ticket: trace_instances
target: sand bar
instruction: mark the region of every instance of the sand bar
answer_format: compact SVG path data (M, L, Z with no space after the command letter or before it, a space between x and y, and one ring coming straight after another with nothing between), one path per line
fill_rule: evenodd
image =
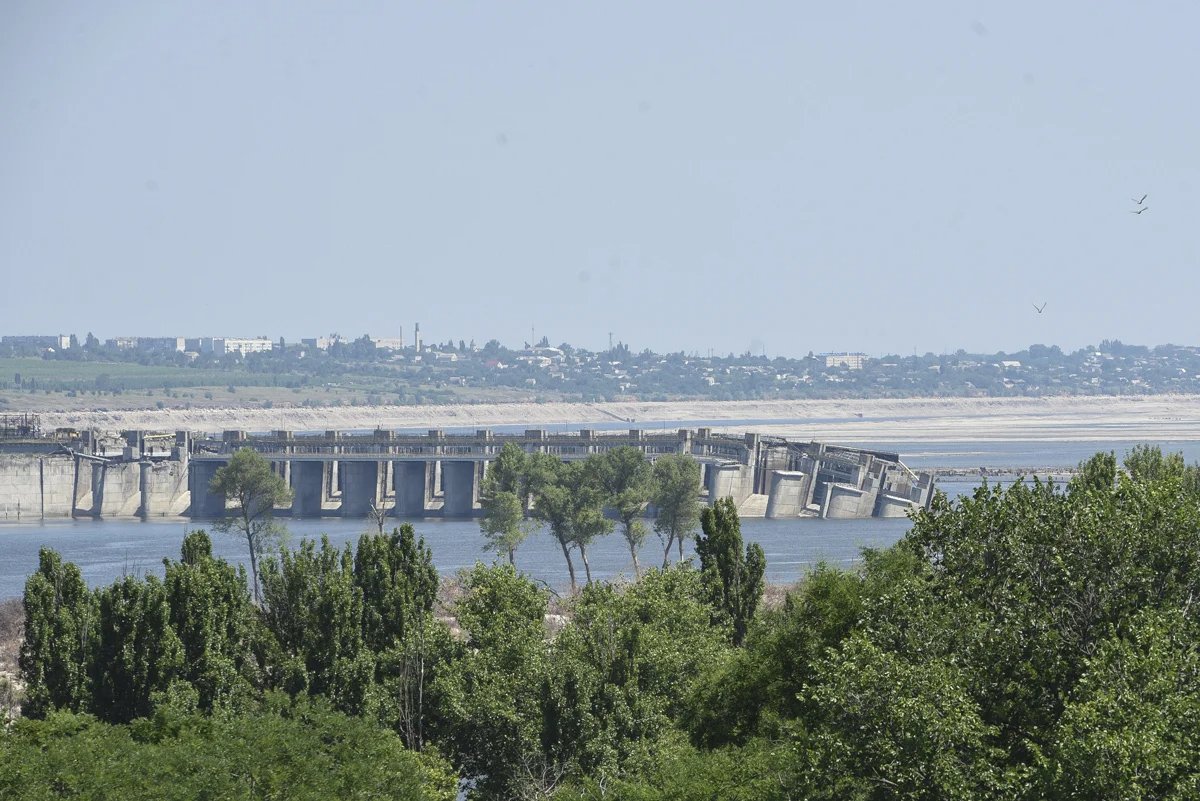
M551 429L557 426L617 425L652 430L664 427L711 425L719 431L773 434L800 440L814 439L835 442L1053 441L1136 441L1200 440L1200 395L1162 395L1138 397L975 398L839 400L625 402L603 403L526 403L420 406L378 406L266 409L254 408L154 409L42 412L42 426L104 429L189 430L194 432L351 429L457 429L515 425Z

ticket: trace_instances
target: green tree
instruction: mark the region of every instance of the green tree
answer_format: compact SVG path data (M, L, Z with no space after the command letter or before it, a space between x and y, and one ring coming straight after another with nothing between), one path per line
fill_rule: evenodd
M1078 473L1072 480L1072 485L1081 489L1091 489L1102 492L1111 492L1116 483L1118 471L1116 457L1111 451L1107 453L1099 453L1080 463Z
M784 735L791 722L813 716L807 688L816 685L816 671L830 649L836 648L856 629L878 576L901 551L891 550L884 552L866 552L864 568L857 572L838 570L822 564L787 595L782 608L766 611L750 629L743 649L730 650L725 659L712 660L705 668L682 718L694 742L707 748L744 743L755 736L777 739Z
M1158 445L1136 445L1127 454L1123 463L1126 472L1135 480L1156 480L1170 476L1183 476L1187 469L1182 453L1164 454Z
M740 645L753 618L763 591L763 578L766 563L764 551L756 542L747 545L744 551L737 508L731 497L717 500L714 506L704 509L701 515L702 536L697 539L696 549L700 559L701 572L715 610L731 623L733 645Z
M653 469L642 450L630 446L620 446L603 454L589 457L589 461L594 461L593 469L604 494L605 503L615 510L622 527L622 532L629 548L636 576L640 576L638 551L646 535L646 530L641 518L644 514L653 492Z
M405 523L386 536L364 534L359 539L354 558L353 579L363 596L362 628L365 643L371 651L380 652L403 640L411 627L432 611L438 591L439 578L431 553L423 538L418 539L412 524Z
M533 527L526 522L525 509L529 493L530 478L528 474L530 459L515 443L507 442L497 458L491 463L485 475L481 492L481 505L483 513L480 522L481 529L487 540L487 548L499 554L506 554L510 564L514 564L516 548L533 532Z
M1044 797L1068 799L1103 798L1144 799L1184 799L1200 797L1200 651L1197 647L1196 624L1179 610L1164 611L1152 610L1135 616L1127 636L1112 635L1101 643L1071 695L1041 765Z
M120 723L148 715L153 711L155 695L166 691L173 680L182 676L184 668L184 652L179 639L170 624L170 610L164 585L155 575L142 580L129 576L124 579L98 591L96 645L92 665L93 711L101 720Z
M274 507L291 502L292 494L283 479L274 473L268 460L250 449L244 448L234 453L228 463L216 471L210 484L210 491L233 499L235 505L232 516L216 521L213 528L226 533L235 531L245 538L250 558L252 587L256 603L262 603L258 572L258 559L282 538L282 531L272 518Z
M543 731L541 736L549 762L565 774L613 778L634 773L658 751L678 738L674 725L693 686L707 664L721 657L728 648L725 632L710 625L711 614L697 572L678 568L665 571L649 571L641 580L626 587L598 583L587 586L573 605L571 621L555 638L543 696Z
M492 566L479 565L460 574L461 595L453 607L464 637L459 654L440 669L434 683L438 702L433 721L438 741L463 776L474 780L473 798L514 798L520 795L547 764L541 739L542 723L541 708L548 657L544 624L548 594L507 564Z
M639 801L791 801L807 796L796 792L797 786L804 787L800 774L805 766L797 764L794 746L790 743L756 741L743 748L729 748L711 751L692 748L680 743L660 747L649 759L639 762L637 770L616 778L606 775L580 777L564 785L552 798L556 801L603 801L607 799L628 799Z
M681 561L684 541L692 536L699 522L702 505L699 498L700 476L700 464L689 455L666 455L655 461L653 470L654 480L652 499L657 511L654 527L659 536L664 542L663 568L668 565L672 544L677 545Z
M854 635L839 650L836 656L824 664L812 695L822 722L812 744L823 787L808 797L826 798L969 799L998 797L1004 784L996 765L999 755L993 745L994 730L985 723L980 707L969 691L969 681L961 668L946 660L920 658L914 662L865 638Z
M595 470L596 465L586 461L582 463L568 463L562 477L568 488L573 490L570 495L571 513L569 526L571 543L579 551L588 584L592 583L587 548L598 538L609 534L613 529L613 522L605 515L604 508L606 496Z
M534 515L549 526L551 533L559 544L567 563L572 594L578 590L571 550L577 549L584 564L587 580L591 582L590 565L587 556L587 547L595 538L611 531L612 523L603 515L603 493L590 469L582 462L556 462L553 480L540 483L534 490Z
M304 540L296 551L280 550L278 557L263 562L263 618L268 628L275 636L283 653L283 685L293 694L303 691L328 697L339 710L353 715L369 711L375 671L374 654L365 646L363 631L363 591L354 581L352 548L339 549L322 536L320 550L312 540Z
M507 556L509 564L515 564L515 552L518 546L533 532L535 527L526 519L524 506L520 498L514 492L500 491L485 492L481 500L483 514L480 520L480 527L487 541L484 548Z
M439 577L429 549L410 524L404 524L389 536L365 535L360 538L354 559L354 581L363 593L362 627L365 647L375 655L377 692L380 717L400 733L408 747L418 750L423 749L427 691L435 667L448 649L448 631L432 615L439 584Z
M1001 765L1015 776L1026 776L1040 764L1083 678L1094 668L1089 659L1113 637L1127 642L1138 615L1191 609L1200 592L1200 503L1192 481L1178 470L1136 470L1118 475L1114 484L1073 482L1064 490L1036 481L1004 488L984 487L952 503L939 493L930 508L915 515L913 529L899 547L913 550L925 566L925 575L897 585L868 608L862 624L876 643L907 660L938 660L956 665L1002 752ZM1084 759L1082 750L1071 758Z
M219 709L244 709L265 682L261 622L250 598L246 572L212 556L210 539L204 531L193 531L185 536L179 562L164 560L166 600L170 611L170 626L179 638L183 652L182 676L196 691L199 708L204 711Z
M56 709L87 711L91 704L90 670L94 645L96 613L94 599L88 591L78 567L71 563L64 563L59 553L43 547L39 553L39 567L26 582L24 596L24 635L18 660L22 680L26 686L27 701L23 710L26 717L40 718Z
M341 715L318 703L289 701L272 696L255 714L211 716L162 712L132 725L107 725L85 715L58 713L43 721L23 720L7 735L0 733L0 797L13 799L78 798L142 801L251 798L320 801L327 799L393 799L397 801L450 801L455 798L456 779L443 759L407 752L398 738L369 721Z

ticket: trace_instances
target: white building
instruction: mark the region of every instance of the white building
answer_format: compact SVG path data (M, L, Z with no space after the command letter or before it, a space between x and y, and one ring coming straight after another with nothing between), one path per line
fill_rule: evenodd
M825 361L825 367L832 367L839 366L854 370L862 370L866 355L862 353L827 353L822 355Z
M246 339L222 337L200 338L200 352L221 355L236 353L244 357L247 353L268 352L273 350L273 341L268 338L254 338Z

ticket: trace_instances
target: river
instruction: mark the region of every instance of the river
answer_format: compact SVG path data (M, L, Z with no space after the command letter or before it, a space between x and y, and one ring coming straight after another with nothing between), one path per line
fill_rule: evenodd
M184 533L205 523L183 519L89 520L0 522L0 599L19 596L28 575L36 569L39 548L49 546L80 567L87 582L96 587L128 574L161 573L163 558L177 559ZM902 537L911 524L905 519L821 520L769 520L748 518L741 521L744 538L762 545L768 560L767 579L775 583L793 583L819 562L848 566L858 559L862 549L886 547ZM858 446L898 452L912 468L1070 468L1098 451L1115 451L1120 458L1135 442L1035 442L963 442L915 443L861 442ZM432 549L435 565L444 575L495 557L484 550L477 520L410 520ZM517 550L517 568L559 590L567 585L567 570L560 550L548 533L538 532ZM293 542L326 534L338 544L354 540L370 526L365 520L324 519L285 520ZM589 550L594 578L632 577L632 561L620 533L598 540ZM234 562L245 562L245 544L233 535L212 534L216 553ZM1181 451L1190 463L1200 458L1200 442L1157 442L1167 452ZM651 533L638 557L643 565L661 564L662 554L658 539ZM940 488L953 498L974 488L977 480L939 482ZM576 564L581 580L583 564Z

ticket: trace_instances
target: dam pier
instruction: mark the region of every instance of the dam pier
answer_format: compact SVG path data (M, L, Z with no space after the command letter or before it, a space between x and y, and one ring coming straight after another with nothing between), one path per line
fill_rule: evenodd
M365 517L374 507L397 517L471 518L480 512L479 495L488 465L510 441L528 453L547 453L567 461L580 460L623 445L637 448L651 461L668 454L688 454L701 464L701 481L696 493L708 501L732 496L744 517L791 518L808 517L835 518L898 517L931 502L934 474L909 470L897 454L750 434L735 436L701 428L666 433L637 430L604 433L586 429L567 434L531 429L513 435L483 429L467 434L432 430L419 434L379 429L367 432L226 431L218 437L181 432L126 431L116 434L58 429L50 435L28 429L17 436L0 434L0 519L144 517L184 515L200 519L222 516L228 507L226 498L209 490L212 477L238 449L249 448L266 458L294 492L291 506L276 511L298 517Z

